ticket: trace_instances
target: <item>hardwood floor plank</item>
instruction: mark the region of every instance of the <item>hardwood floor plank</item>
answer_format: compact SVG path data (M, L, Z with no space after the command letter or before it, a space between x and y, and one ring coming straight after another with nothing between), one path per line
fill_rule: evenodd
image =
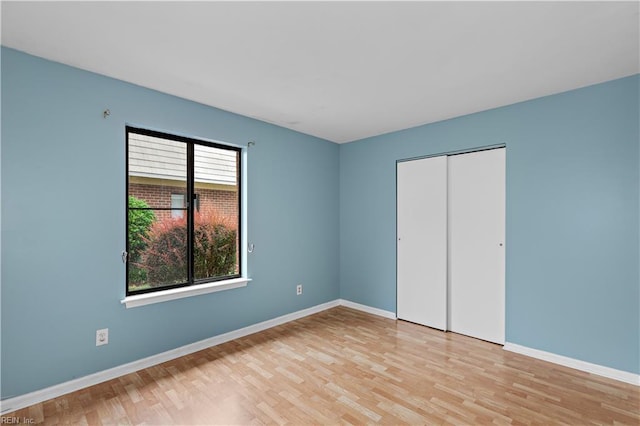
M562 424L576 425L597 424L640 425L640 388L503 350L501 346L457 334L447 333L410 323L382 318L343 307L339 307L170 361L2 416L25 418L36 424L117 424L121 425L256 424L447 424L456 425L497 424L501 425Z

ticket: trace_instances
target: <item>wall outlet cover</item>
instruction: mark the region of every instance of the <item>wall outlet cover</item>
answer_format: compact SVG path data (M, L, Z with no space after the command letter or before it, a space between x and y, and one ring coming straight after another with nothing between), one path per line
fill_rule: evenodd
M96 331L96 346L99 346L108 344L108 337L109 339L108 332L108 328L104 328L106 329L100 329Z

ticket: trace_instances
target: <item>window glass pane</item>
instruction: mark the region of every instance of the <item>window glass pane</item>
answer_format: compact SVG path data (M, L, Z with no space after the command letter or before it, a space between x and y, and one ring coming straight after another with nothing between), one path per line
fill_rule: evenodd
M186 207L185 202L185 194L171 194L171 209L172 207L171 216L173 218L183 218L185 213L183 209Z
M239 153L234 151L196 144L194 148L194 184L198 197L198 208L194 215L194 269L195 279L217 278L239 274L239 219L238 204L239 198L238 171Z
M187 282L187 231L184 198L187 191L187 143L174 141L128 131L128 253L128 290L131 292Z

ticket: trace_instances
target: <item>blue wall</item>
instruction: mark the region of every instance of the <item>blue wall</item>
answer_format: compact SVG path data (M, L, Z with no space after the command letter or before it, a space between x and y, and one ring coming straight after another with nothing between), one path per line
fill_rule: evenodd
M639 185L639 75L594 86L347 144L340 147L340 273L342 298L389 311L396 312L395 209L395 163L400 159L505 143L507 148L506 339L510 342L634 373L640 373Z
M333 143L98 75L2 48L2 292L1 296L2 398L20 395L328 301L339 298L338 255L339 147ZM248 259L252 282L244 288L129 309L120 304L125 292L124 267L119 256L125 245L125 124L245 145L250 139L257 142L248 152L249 240L257 246ZM108 346L95 347L95 330L106 327L111 331ZM304 283L304 295L297 297L295 293L295 284ZM101 116L105 107L112 112L107 120Z
M503 143L507 144L507 341L640 374L640 305L639 225L640 196L639 75L574 91L339 146L320 139L14 51L2 47L1 269L1 366L3 399L37 390L340 297L395 313L395 162L399 159ZM244 288L125 310L124 306L124 268L119 256L124 246L125 124L239 144L256 140L248 155L249 240L257 245L249 258L250 284ZM109 327L110 344L95 348L95 329ZM297 282L305 285L303 297L294 296ZM101 117L105 107L113 114L106 120Z

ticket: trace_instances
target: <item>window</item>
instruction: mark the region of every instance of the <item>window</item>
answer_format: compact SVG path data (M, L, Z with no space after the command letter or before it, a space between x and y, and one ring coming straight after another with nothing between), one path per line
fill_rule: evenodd
M126 225L127 251L127 296L241 277L240 243L241 239L240 148L233 147L131 127L126 127L127 174L127 221Z
M185 205L184 198L184 194L171 194L171 214L172 218L184 218L184 210Z

